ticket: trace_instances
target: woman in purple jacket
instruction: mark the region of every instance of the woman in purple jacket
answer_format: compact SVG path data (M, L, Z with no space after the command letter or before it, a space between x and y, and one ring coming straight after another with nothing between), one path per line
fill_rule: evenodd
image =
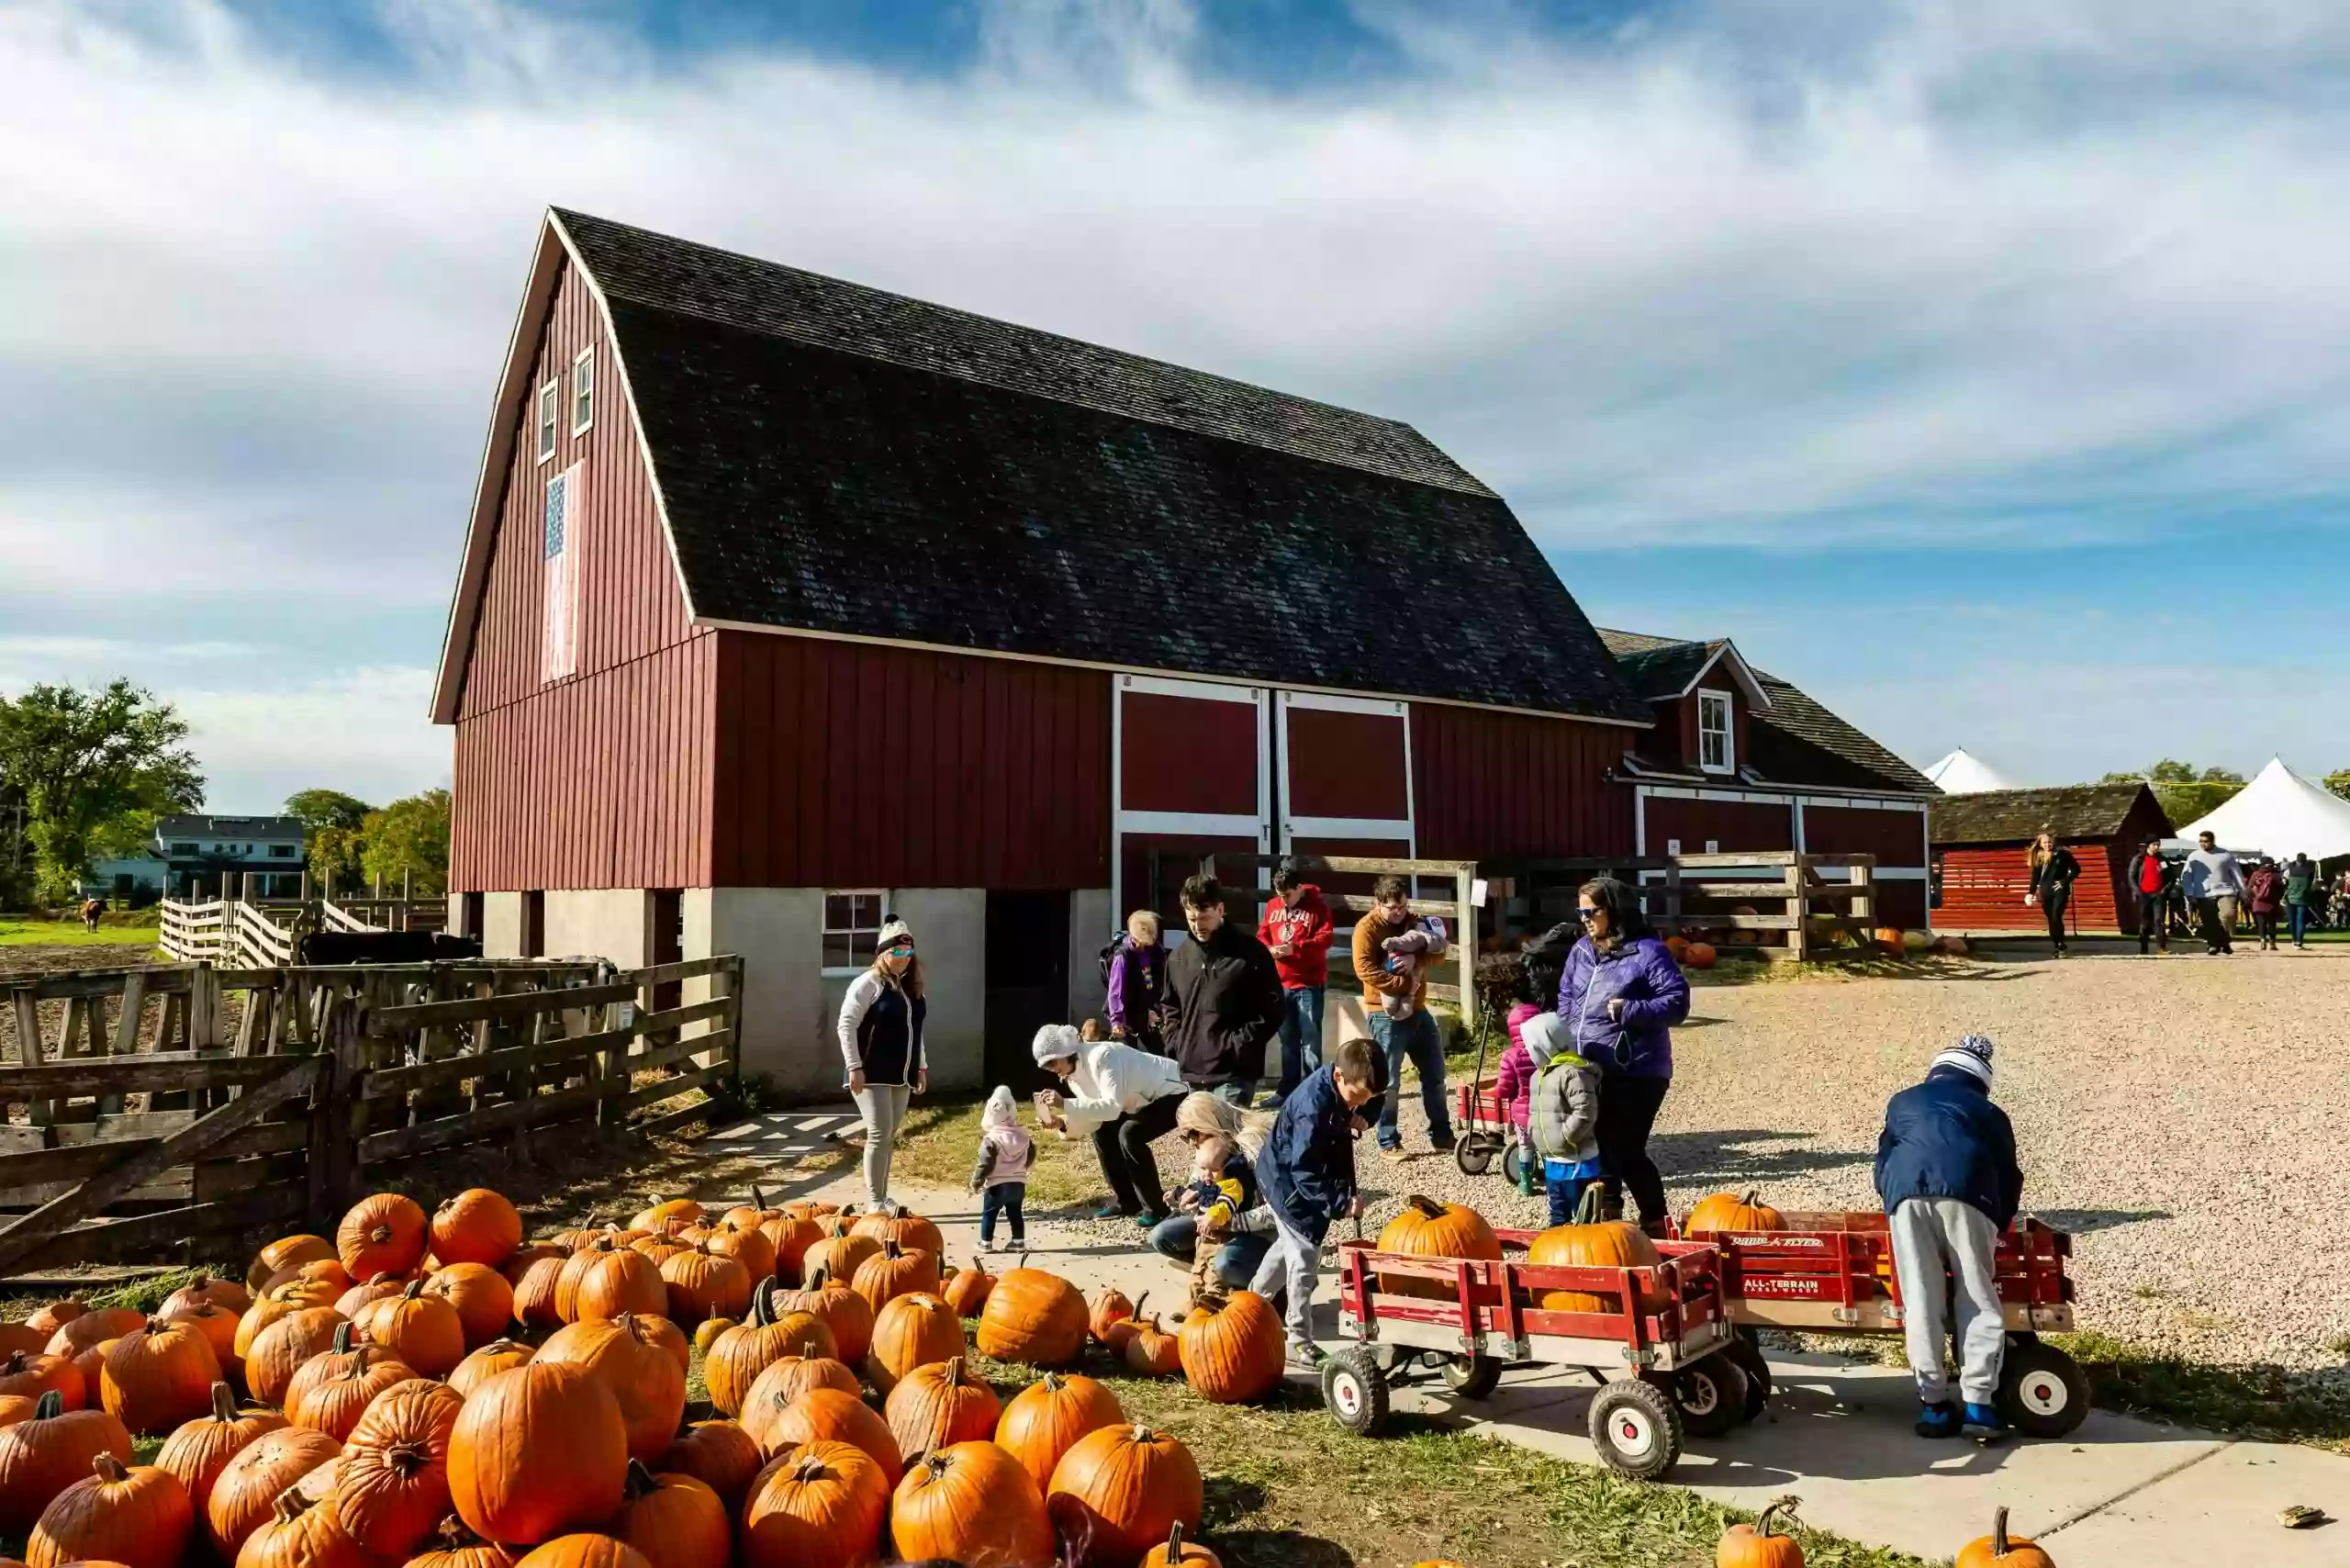
M1604 877L1578 890L1578 914L1584 933L1570 954L1561 977L1558 1012L1579 1054L1599 1066L1603 1075L1596 1136L1603 1175L1618 1193L1628 1187L1643 1228L1655 1234L1669 1215L1662 1178L1645 1146L1672 1078L1671 1026L1686 1019L1689 1004L1688 984L1676 961L1648 924L1633 888Z

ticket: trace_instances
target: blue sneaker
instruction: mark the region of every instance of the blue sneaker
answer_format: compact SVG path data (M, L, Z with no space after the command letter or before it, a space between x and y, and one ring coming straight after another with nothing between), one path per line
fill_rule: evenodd
M1113 1202L1095 1211L1092 1216L1095 1220L1113 1220L1128 1216L1128 1213Z
M1153 1230L1169 1217L1166 1214L1154 1214L1147 1211L1134 1216L1136 1224L1143 1230L1147 1231Z
M1945 1401L1935 1405L1921 1405L1920 1413L1913 1429L1919 1436L1930 1439L1950 1439L1959 1435L1962 1424L1961 1411L1956 1404Z
M2005 1436L2008 1428L2004 1418L1994 1405L1967 1403L1964 1407L1962 1432L1966 1437L1984 1439L1995 1439Z

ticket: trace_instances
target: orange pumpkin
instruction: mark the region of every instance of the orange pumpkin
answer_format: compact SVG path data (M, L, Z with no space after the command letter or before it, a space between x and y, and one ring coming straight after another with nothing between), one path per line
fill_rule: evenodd
M774 1251L773 1271L778 1279L796 1283L805 1276L804 1260L808 1249L823 1238L823 1230L814 1220L784 1212L759 1226Z
M776 1457L810 1443L843 1442L863 1450L882 1473L887 1484L893 1487L904 1469L899 1444L889 1424L858 1396L828 1388L810 1391L776 1415L760 1437L763 1450Z
M517 1566L532 1568L655 1568L643 1552L606 1533L581 1532L565 1535L540 1545L525 1555Z
M35 1354L17 1350L0 1361L0 1395L23 1396L38 1401L44 1394L56 1393L64 1411L81 1410L90 1402L82 1373L70 1356L60 1354Z
M764 1455L771 1457L790 1445L773 1437L774 1425L802 1395L819 1389L832 1389L861 1400L862 1390L855 1372L839 1360L806 1353L780 1358L760 1372L746 1394L740 1415L741 1424ZM812 1351L817 1348L812 1341L805 1350Z
M339 1306L341 1298L357 1283L336 1260L327 1259L295 1264L272 1276L260 1292L260 1299L283 1302L297 1306Z
M103 1364L100 1385L102 1406L138 1435L165 1432L211 1409L211 1386L221 1378L221 1368L206 1336L190 1323L148 1319L144 1326L115 1341Z
M732 1528L726 1506L712 1488L693 1476L678 1473L654 1473L642 1464L632 1462L622 1508L601 1528L609 1534L642 1553L653 1568L727 1568L733 1555Z
M573 1302L574 1320L584 1317L615 1318L624 1314L667 1316L670 1295L658 1263L643 1254L604 1238L579 1256L587 1260L576 1279Z
M19 1353L28 1356L45 1353L48 1342L55 1329L43 1330L21 1323L0 1323L0 1360Z
M851 1285L878 1315L890 1300L899 1295L919 1293L935 1295L941 1284L939 1254L924 1249L908 1249L894 1240L883 1243L883 1251L861 1263Z
M1085 1299L1067 1281L1044 1271L1021 1267L1001 1274L982 1310L974 1340L980 1352L997 1360L1024 1361L1043 1368L1074 1364L1081 1353L1090 1324Z
M366 1279L382 1272L403 1276L417 1269L429 1244L429 1217L413 1200L398 1193L376 1193L364 1198L345 1214L338 1227L336 1240L338 1260L352 1279Z
M1176 1524L1196 1532L1203 1502L1203 1482L1189 1449L1172 1437L1138 1425L1098 1430L1079 1440L1062 1458L1047 1488L1047 1504L1066 1537L1084 1544L1080 1568L1124 1568L1166 1540Z
M453 1305L441 1296L428 1292L426 1280L413 1280L399 1295L375 1304L364 1324L367 1335L425 1377L442 1378L454 1370L466 1355L466 1337L464 1324Z
M536 1361L491 1378L466 1398L450 1439L449 1470L453 1507L467 1527L485 1539L513 1543L543 1542L569 1529L592 1528L618 1509L624 1489L630 1437L618 1402L605 1381L583 1366Z
M20 1394L0 1394L0 1429L31 1419L36 1413L38 1402L33 1398Z
M614 1320L583 1320L556 1332L538 1350L532 1367L575 1365L599 1377L611 1392L622 1415L629 1457L642 1461L657 1460L667 1449L680 1425L686 1405L686 1374L655 1327L662 1320L628 1315Z
M734 1320L722 1317L707 1318L695 1327L690 1341L694 1349L706 1356L722 1335L739 1326Z
M129 1308L103 1308L87 1311L65 1322L55 1331L46 1348L49 1354L78 1359L106 1340L117 1339L145 1326L146 1315ZM95 1398L97 1390L93 1383L88 1392Z
M234 1348L241 1316L214 1302L197 1302L161 1311L156 1315L165 1322L191 1327L204 1338L223 1372L234 1376L239 1367Z
M1184 1540L1184 1526L1178 1522L1170 1528L1168 1540L1146 1553L1140 1568L1222 1568L1220 1557L1206 1548ZM1440 1568L1440 1565L1423 1563L1416 1568Z
M314 1499L299 1489L288 1489L273 1506L272 1516L249 1536L238 1556L237 1568L375 1568L375 1560L343 1529L329 1499Z
M124 1564L124 1568L178 1568L195 1520L186 1489L175 1475L152 1466L130 1467L107 1451L91 1461L91 1473L57 1495L41 1513L29 1536L25 1560L29 1568L63 1568L67 1564L103 1562Z
M261 1333L272 1324L302 1309L264 1296L256 1300L239 1320L231 1349L231 1361L241 1373L244 1363L252 1353L252 1347Z
M755 1184L751 1190L751 1203L746 1205L737 1205L727 1210L722 1217L722 1223L730 1222L739 1226L755 1227L784 1216L781 1210L767 1207L761 1189Z
M1219 1304L1196 1305L1184 1320L1179 1338L1180 1363L1192 1392L1212 1402L1226 1404L1254 1401L1273 1391L1284 1376L1285 1334L1279 1316L1269 1302L1252 1291L1230 1291Z
M1177 1336L1167 1331L1161 1319L1155 1316L1136 1319L1133 1334L1126 1338L1121 1355L1128 1369L1141 1376L1170 1376L1181 1371L1181 1347Z
M352 1325L339 1326L332 1350L312 1358L293 1376L285 1394L285 1410L291 1424L323 1432L341 1441L347 1438L371 1403L384 1391L418 1377L419 1373L382 1346L353 1340Z
M1088 1322L1089 1331L1094 1339L1115 1351L1123 1351L1123 1336L1113 1342L1113 1330L1119 1325L1132 1322L1138 1310L1138 1303L1113 1287L1106 1287L1094 1297L1089 1308Z
M1759 1191L1751 1191L1742 1197L1731 1193L1715 1193L1700 1201L1693 1207L1684 1229L1687 1235L1736 1234L1785 1231L1786 1225L1780 1212L1761 1203Z
M872 1236L854 1233L847 1219L836 1216L825 1226L823 1238L810 1247L803 1257L803 1272L811 1279L818 1271L843 1281L852 1281L866 1260L881 1252L883 1244Z
M459 1262L476 1263L496 1269L521 1245L523 1231L521 1218L512 1204L502 1195L486 1188L468 1189L444 1201L436 1208L430 1221L431 1249L443 1267Z
M1448 1260L1500 1260L1503 1253L1498 1238L1482 1215L1468 1205L1438 1202L1416 1193L1404 1198L1403 1210L1382 1228L1375 1246L1380 1252ZM1379 1275L1380 1289L1393 1294L1448 1300L1456 1294L1455 1287L1448 1282L1384 1271Z
M981 1260L976 1254L969 1268L955 1270L945 1281L939 1294L959 1318L969 1319L979 1316L995 1282L995 1277L987 1271Z
M901 1457L910 1464L924 1454L957 1443L990 1439L1002 1414L1001 1403L988 1383L968 1375L962 1356L913 1368L895 1385L885 1402L884 1416L898 1441Z
M890 1528L897 1556L909 1562L941 1561L961 1562L971 1568L1049 1568L1056 1561L1056 1543L1040 1487L1015 1459L990 1441L969 1440L934 1450L908 1470L893 1493Z
M207 1305L223 1309L233 1317L240 1315L252 1305L252 1293L235 1282L199 1272L190 1282L166 1296L158 1310L157 1316L168 1317L177 1312Z
M811 1313L794 1312L777 1317L772 1292L755 1291L748 1321L723 1330L712 1339L705 1354L703 1375L712 1406L724 1415L739 1415L755 1380L773 1362L794 1351L807 1355L806 1346L816 1346L815 1355L834 1357L838 1351L829 1329Z
M691 1423L681 1432L657 1465L659 1473L690 1475L703 1482L720 1497L730 1518L738 1516L753 1483L766 1463L758 1446L744 1428L734 1421L712 1420Z
M688 1222L699 1220L702 1215L702 1208L699 1202L689 1199L659 1200L630 1220L630 1228L658 1234L670 1220Z
M516 1557L501 1546L482 1541L453 1514L439 1522L430 1549L409 1557L404 1568L516 1568Z
M233 1562L245 1540L271 1518L277 1497L305 1478L334 1465L341 1453L341 1444L327 1434L289 1426L263 1435L242 1448L216 1475L206 1511L209 1535L219 1557Z
M336 1259L334 1243L324 1238L305 1234L282 1238L266 1245L257 1253L246 1277L247 1288L257 1294L268 1281L288 1267L309 1261Z
M199 1518L206 1516L216 1480L230 1462L250 1444L289 1425L284 1416L273 1410L238 1409L231 1388L224 1382L212 1384L210 1412L183 1425L167 1438L155 1456L154 1464L178 1477L188 1493L195 1514Z
M1698 970L1706 970L1714 968L1718 960L1717 947L1708 943L1694 941L1689 943L1680 958L1684 968Z
M811 1563L830 1568L863 1568L876 1561L895 1479L856 1445L834 1441L815 1441L792 1450L767 1467L757 1479L744 1509L739 1546L742 1568L805 1568Z
M756 1225L744 1226L726 1218L722 1221L701 1245L703 1249L714 1256L729 1257L740 1263L753 1281L767 1279L776 1272L775 1247Z
M118 1418L101 1410L66 1410L57 1391L51 1389L37 1398L34 1417L0 1428L0 1534L15 1536L29 1529L57 1495L92 1473L93 1461L105 1454L128 1465L133 1453L131 1436Z
M933 1222L899 1204L886 1203L857 1218L851 1226L852 1234L869 1237L885 1245L893 1241L908 1251L928 1250L934 1258L944 1256L945 1245L942 1233Z
M401 1561L425 1544L452 1506L448 1464L450 1443L464 1399L445 1385L420 1379L404 1383L383 1393L368 1406L345 1443L332 1500L334 1517L353 1540L377 1558Z
M1058 1461L1080 1439L1102 1428L1125 1426L1126 1418L1113 1393L1090 1376L1049 1372L1013 1397L1003 1409L994 1440L1022 1464L1040 1488L1048 1485Z
M563 1321L556 1309L556 1293L571 1254L543 1256L533 1260L514 1282L514 1316L517 1322L527 1327L546 1328L559 1327Z
M749 1306L753 1282L746 1269L733 1259L690 1250L673 1255L659 1266L666 1285L670 1319L682 1325L692 1325L710 1316L741 1316Z
M832 1335L839 1358L853 1364L861 1364L869 1352L875 1316L866 1300L821 1269L811 1273L808 1284L800 1290L778 1293L773 1305L778 1316L803 1311L822 1321Z
M1544 1230L1528 1245L1528 1266L1655 1267L1662 1260L1652 1241L1635 1226L1623 1222L1602 1219L1603 1185L1595 1182L1585 1189L1572 1223ZM1615 1312L1623 1309L1619 1298L1613 1294L1551 1289L1541 1293L1538 1305L1544 1310L1575 1312Z
M85 1304L75 1298L62 1298L46 1305L31 1313L26 1320L25 1327L41 1333L45 1339L69 1321L89 1310Z
M965 1347L961 1319L951 1306L936 1295L919 1293L899 1295L881 1307L874 1326L866 1371L885 1398L915 1367L960 1356Z
M467 1260L445 1264L425 1282L425 1293L447 1304L455 1313L468 1351L499 1338L513 1317L514 1288L496 1268L476 1261Z
M469 1396L481 1384L499 1373L529 1363L536 1353L531 1346L513 1340L501 1338L493 1341L470 1353L448 1377L447 1385L463 1396Z
M347 1290L331 1304L339 1313L357 1324L368 1308L382 1301L398 1296L410 1282L389 1274L379 1274Z
M2054 1568L2053 1559L2029 1538L2010 1537L2007 1531L2008 1509L2002 1506L1996 1510L1992 1534L1971 1541L1958 1553L1953 1568Z
M1776 1528L1788 1510L1779 1502L1767 1506L1755 1524L1738 1523L1728 1528L1717 1546L1717 1568L1804 1568L1805 1558L1800 1544L1790 1535L1779 1532Z

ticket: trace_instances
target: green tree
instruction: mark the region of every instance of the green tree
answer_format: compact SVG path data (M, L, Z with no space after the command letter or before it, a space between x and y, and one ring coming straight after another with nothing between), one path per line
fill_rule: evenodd
M330 882L345 890L362 880L364 819L375 809L355 797L331 789L315 788L296 792L285 801L285 813L301 820L306 829L305 856L310 873L322 888Z
M126 830L136 832L134 814L196 810L203 801L204 782L194 756L181 745L189 729L172 706L118 678L95 692L62 685L35 685L13 702L0 702L0 776L25 806L26 835L36 852L38 896L57 902L69 899L84 878L99 841L119 844Z
M2206 767L2197 778L2197 782L2243 785L2246 781L2241 773L2221 767Z
M2345 800L2350 800L2350 768L2342 768L2328 774L2323 780L2324 787L2330 791Z
M370 879L381 876L387 889L399 885L403 873L410 874L413 891L419 897L442 894L446 890L450 839L451 795L448 790L434 790L397 801L366 815L362 830L364 874Z

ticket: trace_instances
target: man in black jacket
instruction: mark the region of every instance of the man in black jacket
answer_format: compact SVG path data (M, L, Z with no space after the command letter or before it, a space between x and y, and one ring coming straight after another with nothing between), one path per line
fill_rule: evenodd
M1192 940L1180 946L1168 961L1164 1003L1166 1045L1192 1089L1209 1091L1244 1108L1251 1104L1268 1044L1279 1032L1285 1008L1278 968L1269 949L1255 935L1226 920L1222 889L1213 877L1194 876L1184 883L1181 896Z

